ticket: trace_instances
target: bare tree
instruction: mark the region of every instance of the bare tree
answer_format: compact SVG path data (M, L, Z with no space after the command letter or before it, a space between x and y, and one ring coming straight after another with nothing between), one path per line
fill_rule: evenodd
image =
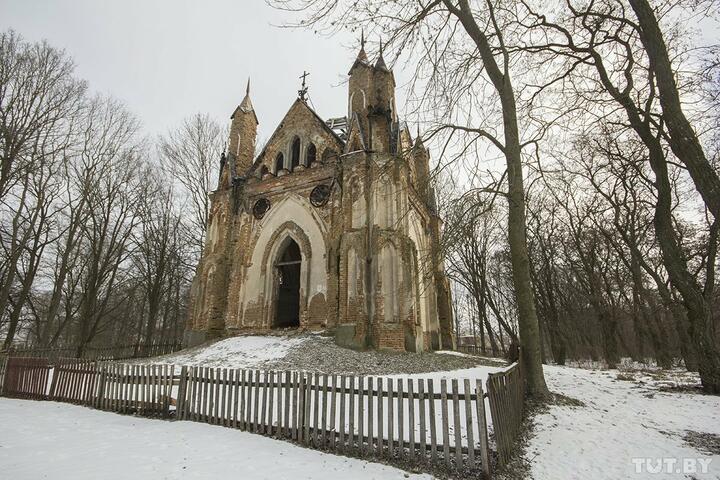
M469 307L475 311L475 319L470 326L480 331L480 345L483 352L486 348L486 335L494 353L497 354L499 345L504 350L506 346L503 337L503 331L516 345L518 341L516 328L517 320L514 308L509 312L504 308L507 298L502 294L508 291L502 283L503 276L498 262L504 262L503 252L507 249L507 240L502 223L504 213L495 205L483 202L481 196L474 199L461 195L445 213L445 229L444 240L448 273L451 279L461 285L469 294ZM491 319L494 319L498 329L497 335L492 324Z
M177 267L175 260L180 241L180 216L174 212L172 191L165 183L165 179L149 177L154 185L149 195L143 196L140 206L140 221L136 241L137 246L133 258L138 270L140 283L143 289L147 305L147 320L143 338L144 342L151 343L155 340L162 307L169 294L173 293L172 269Z
M218 166L225 139L224 129L207 115L198 114L184 120L182 124L159 139L159 150L164 170L170 173L172 179L179 183L180 190L189 205L188 213L186 217L185 232L194 246L194 261L188 261L194 265L201 255L204 244L209 212L209 195L217 181Z
M37 271L37 263L46 244L49 221L55 185L52 174L64 150L86 86L72 77L74 65L63 53L44 43L31 44L23 41L18 35L11 31L0 35L0 154L3 158L0 173L0 206L2 210L1 241L5 254L0 265L0 316L5 315L9 302L14 304L4 344L12 342L17 326L17 320L28 296L28 292ZM32 258L21 279L22 286L17 299L11 299L10 294L16 284L20 261L29 260L23 254L30 254Z
M85 83L73 78L74 64L63 52L44 43L27 43L17 34L12 31L0 33L0 153L2 160L0 171L0 200L32 169L38 155L38 145L72 120L79 107L79 101L86 88ZM51 153L44 150L43 154Z
M110 98L87 96L85 83L73 77L73 63L65 54L44 43L28 44L12 32L0 34L0 143L3 162L0 177L0 326L4 349L17 342L78 346L78 355L92 342L125 343L178 338L184 315L185 296L190 274L187 259L192 256L186 235L181 235L177 205L185 201L175 190L172 175L162 175L158 163L149 159L149 151L138 134L139 123L122 104ZM214 148L205 135L218 139L219 128L209 124L207 118L198 118L197 147L202 155L220 156L203 148ZM196 199L205 199L207 188ZM203 232L203 226L192 230Z
M552 16L539 12L527 2L522 3L533 19L522 23L543 40L526 46L524 50L546 53L545 62L565 61L557 79L576 78L584 83L573 99L588 108L587 104L591 102L607 121L626 122L647 149L647 159L654 176L654 185L657 192L653 221L664 264L671 282L681 295L691 327L690 337L697 353L700 376L705 389L710 392L720 392L720 349L717 344L716 325L711 306L714 296L718 226L718 175L711 166L680 104L680 93L673 77L679 72L668 60L666 40L649 5L641 0L630 2L640 22L633 20L629 6L621 0L606 0L582 5L566 0L564 10ZM682 246L673 216L673 175L679 163L683 163L696 189L713 218L709 223L702 277L694 274L691 262ZM684 2L660 2L656 7L662 16L687 6ZM588 95L589 87L595 95ZM618 117L618 106L623 115ZM566 82L577 87L576 82Z
M437 126L435 134L466 135L466 140L460 150L467 153L480 140L488 141L503 155L506 168L507 189L503 195L507 201L507 218L509 246L515 300L518 310L519 330L529 395L544 397L548 393L542 369L539 326L532 287L526 234L525 191L523 171L523 146L533 144L521 136L520 115L511 70L517 60L506 43L506 37L514 35L503 10L497 8L502 2L491 0L471 4L466 0L430 0L409 3L405 2L298 0L278 0L270 3L282 9L305 12L306 16L299 25L316 29L326 27L333 31L343 27L355 28L362 25L372 25L388 37L387 43L410 57L416 52L420 60L416 71L431 72L423 85L416 84L418 97L425 111L435 111L439 116L431 119ZM468 112L462 102L467 96L477 94L486 87L497 102L497 114L502 121L498 127L485 125L474 112Z
M106 100L99 103L94 125L99 129L103 143L97 182L89 193L89 208L87 218L82 227L82 237L81 254L88 260L81 282L80 304L77 321L77 337L81 346L91 341L101 327L104 314L109 307L113 291L123 272L124 264L131 252L131 234L139 219L138 213L139 205L148 188L143 181L142 161L140 145L133 141L138 129L137 120L115 101Z

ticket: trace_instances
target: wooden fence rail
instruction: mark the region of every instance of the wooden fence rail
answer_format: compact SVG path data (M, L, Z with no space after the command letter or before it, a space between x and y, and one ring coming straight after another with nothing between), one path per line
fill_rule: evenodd
M3 353L8 356L30 358L43 358L54 361L64 358L79 358L92 361L103 361L120 360L136 358L144 358L168 354L182 349L182 344L178 342L171 342L167 343L159 343L145 344L141 343L122 345L87 345L83 347L78 346L44 347L31 346L27 347L12 347Z
M489 375L486 396L481 381L473 379L419 379L333 375L292 371L240 370L192 366L122 364L72 359L60 359L52 363L46 359L9 357L1 385L2 395L23 398L48 399L84 405L109 411L209 423L294 441L306 446L361 457L369 456L397 459L405 463L420 463L490 478L492 457L488 443L485 397L489 399L500 466L506 463L522 422L524 382L520 368L516 363L504 372Z
M504 466L511 457L514 447L514 443L521 430L524 411L525 381L522 368L520 363L514 363L510 368L503 372L489 374L487 386L489 401L498 455L498 466Z

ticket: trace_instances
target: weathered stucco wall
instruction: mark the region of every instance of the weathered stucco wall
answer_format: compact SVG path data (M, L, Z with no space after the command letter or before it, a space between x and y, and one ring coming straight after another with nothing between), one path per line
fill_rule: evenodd
M326 267L327 246L326 245L327 227L322 219L314 213L309 201L296 194L290 194L277 204L272 206L268 214L255 225L260 233L254 245L245 277L253 281L247 281L243 292L239 315L243 320L241 326L257 326L270 327L272 309L271 296L273 289L273 263L277 261L280 246L285 238L289 236L300 246L302 257L300 293L301 303L301 312L307 312L311 300L319 294L327 296L328 273ZM260 321L249 311L259 306L262 310ZM301 319L307 321L306 315L301 314Z

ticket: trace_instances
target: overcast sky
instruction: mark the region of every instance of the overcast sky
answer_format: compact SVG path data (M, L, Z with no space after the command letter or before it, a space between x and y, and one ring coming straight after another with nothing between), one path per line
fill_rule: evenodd
M244 95L247 78L251 76L251 96L259 121L259 144L267 139L296 97L302 71L309 70L310 102L323 119L346 114L346 75L358 51L358 34L349 32L329 38L304 30L277 27L292 18L287 13L271 9L261 0L0 0L0 29L13 28L29 41L46 39L53 45L64 49L76 60L78 76L87 80L92 90L111 95L123 101L143 123L147 135L154 136L176 126L186 117L198 112L208 113L227 126L231 114ZM718 42L718 25L712 21L696 26L706 42ZM396 70L395 75L399 86L406 82L410 73ZM404 94L398 89L398 106L402 115Z
M329 38L303 30L277 28L288 16L267 6L263 0L132 0L112 1L90 0L0 0L0 29L12 28L29 41L46 39L54 46L65 49L76 62L78 76L88 80L91 90L109 94L123 101L142 121L147 134L156 135L180 123L183 118L198 112L206 112L227 125L231 114L244 95L247 78L251 76L251 95L259 121L259 140L266 140L296 97L303 69L309 71L310 98L317 112L324 118L344 115L346 107L346 74L356 55L358 40L350 33Z

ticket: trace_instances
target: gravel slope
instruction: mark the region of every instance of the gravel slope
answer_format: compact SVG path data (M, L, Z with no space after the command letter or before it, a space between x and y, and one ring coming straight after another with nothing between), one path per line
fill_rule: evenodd
M162 364L189 365L234 368L255 368L279 370L301 370L333 374L381 375L412 374L473 369L480 366L491 367L502 367L507 363L500 359L491 359L452 352L413 353L382 351L357 351L337 346L331 338L315 334L295 334L289 335L247 335L228 338L212 343L180 351L173 354L137 361Z
M262 366L273 369L295 369L326 373L343 374L377 375L410 374L467 369L481 365L494 366L504 366L503 360L495 360L472 356L438 352L417 354L413 353L382 351L356 351L337 346L331 338L315 336L290 348L284 357L265 362Z

